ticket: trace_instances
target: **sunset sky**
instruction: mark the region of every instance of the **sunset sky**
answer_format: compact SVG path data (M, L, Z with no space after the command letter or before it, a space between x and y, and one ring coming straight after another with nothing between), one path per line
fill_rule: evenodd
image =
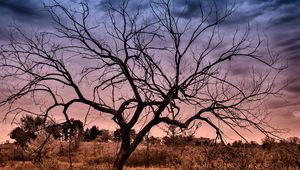
M295 136L300 137L300 16L300 0L237 0L236 9L233 15L223 25L225 29L236 29L237 25L246 25L248 23L264 35L268 40L270 48L274 53L278 53L286 59L281 62L288 62L288 68L281 74L280 78L281 82L288 84L286 88L282 91L283 97L279 99L271 99L268 103L272 125L277 128L285 128L291 130L284 137ZM41 0L0 0L0 44L5 44L9 39L9 26L14 23L21 26L24 30L28 30L37 28L45 30L51 30L53 29L50 17L47 12L43 11L43 4ZM198 15L195 3L196 0L188 0L186 5L184 0L179 0L174 4L180 8L184 6L187 10L184 14L185 18L197 17ZM8 134L13 127L10 121L0 122L0 142L10 138ZM94 0L87 0L91 5L94 10L102 10L101 2ZM244 63L236 66L236 74L243 76L243 69L249 63ZM101 128L108 128L112 125L105 123L105 118L102 124L95 123ZM256 136L256 134L252 134L249 139L259 140L262 136ZM79 2L79 0L63 0L64 4ZM0 92L4 90L1 85L5 82L0 82ZM217 0L218 3L223 4L225 0ZM46 5L51 0L45 0ZM0 114L1 120L4 116ZM210 136L208 133L203 136Z

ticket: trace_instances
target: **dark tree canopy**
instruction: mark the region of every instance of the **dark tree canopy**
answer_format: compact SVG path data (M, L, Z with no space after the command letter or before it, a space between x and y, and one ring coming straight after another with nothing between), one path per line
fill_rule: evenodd
M44 126L45 123L43 118L39 117L35 117L27 115L20 119L20 126L13 129L10 134L10 138L15 140L16 143L22 147L25 148L30 141L31 140L35 140L37 137L38 133L39 133L43 130Z
M84 133L84 140L87 141L91 141L96 139L98 135L99 136L102 135L102 131L99 130L97 126L93 125L91 129L89 129L87 128Z
M242 137L240 130L247 129L255 129L268 136L276 135L277 130L269 126L263 108L265 100L270 96L276 96L280 90L279 85L275 86L276 78L282 69L278 62L280 58L262 45L263 41L260 36L252 36L249 25L244 31L237 30L224 36L222 30L226 20L233 12L234 6L226 2L221 6L215 1L197 1L198 14L192 17L187 16L188 8L176 9L174 0L155 0L147 1L142 5L133 7L132 2L128 0L116 1L103 1L103 8L101 12L90 9L87 3L79 3L74 8L65 6L54 0L51 4L46 7L52 17L55 27L55 31L36 32L32 34L27 34L18 27L12 29L12 35L10 43L0 47L0 75L1 81L6 82L9 93L5 99L0 102L0 106L8 108L7 114L33 113L34 111L18 102L31 99L35 107L40 107L40 112L34 113L50 119L59 114L64 117L64 121L71 125L70 113L73 107L79 104L89 106L89 112L82 116L86 117L93 113L109 116L120 129L121 146L112 169L122 169L130 155L141 142L144 136L154 127L160 124L166 124L176 126L183 129L196 125L206 124L214 129L217 137L223 140L223 131L222 127L226 126ZM239 77L231 74L232 62L246 63L254 67ZM134 128L139 129L133 138L130 134ZM101 15L100 21L96 19Z
M66 123L56 124L54 123L49 121L45 122L45 119L41 117L37 116L35 117L30 115L26 115L20 119L20 121L19 126L13 129L10 134L10 138L15 140L16 143L22 147L25 148L31 140L35 140L38 136L40 134L45 135L43 134L54 137L54 139L69 140L71 137L75 139L82 140L83 140L83 123L79 120L70 119L70 124Z
M27 144L30 140L30 137L28 135L22 128L18 127L14 129L13 129L10 134L10 138L16 140L16 143L23 148L27 146Z

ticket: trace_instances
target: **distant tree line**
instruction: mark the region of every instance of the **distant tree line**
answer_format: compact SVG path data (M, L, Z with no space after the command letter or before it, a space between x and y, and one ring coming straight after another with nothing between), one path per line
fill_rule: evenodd
M86 128L85 131L83 124L80 120L70 119L70 123L64 122L65 123L55 124L49 121L45 123L45 119L39 116L35 117L27 115L20 119L19 126L13 129L10 133L10 138L15 140L15 143L25 149L30 142L30 141L35 140L39 135L44 134L51 136L56 140L63 141L68 141L73 138L77 143L77 145L82 141L88 142L96 140L102 142L111 142L109 141L119 142L122 138L120 129L116 129L116 130L112 132L106 129L100 129L94 125L90 128ZM143 142L151 144L162 144L168 146L193 145L198 146L211 146L217 144L215 140L208 138L201 137L199 138L195 137L194 134L177 133L174 129L169 131L166 136L160 138L152 136L146 136ZM228 143L227 146L234 147L258 147L260 146L265 149L269 149L278 145L287 144L300 145L300 139L297 137L292 137L284 140L277 141L273 138L268 137L263 139L261 145L254 141L246 142L239 140L232 143ZM130 138L133 139L136 134L135 130L131 130L130 134Z
M14 128L10 133L10 138L15 140L15 143L22 147L22 148L26 147L31 140L35 140L40 134L45 134L52 137L57 140L63 141L67 141L71 138L73 138L77 140L82 139L84 130L83 123L79 120L70 119L70 122L65 122L58 124L52 123L54 122L47 121L42 117L36 116L38 117L29 116L31 115L26 115L20 119L20 123L18 127Z
M88 141L100 140L101 142L105 142L114 141L119 142L121 139L121 134L120 129L117 129L111 133L109 130L105 129L98 130L100 129L96 126L94 124L91 128L87 128L84 130L83 122L79 121L81 120L70 119L70 122L65 122L58 124L53 123L49 121L45 122L44 118L39 116L35 117L30 115L26 115L20 119L19 126L13 129L10 133L10 138L15 140L15 143L24 148L29 144L31 140L35 140L39 134L46 134L53 137L56 140L63 141L67 141L71 139L71 138L78 142L83 141L90 142ZM131 130L130 134L132 139L136 134L135 130Z

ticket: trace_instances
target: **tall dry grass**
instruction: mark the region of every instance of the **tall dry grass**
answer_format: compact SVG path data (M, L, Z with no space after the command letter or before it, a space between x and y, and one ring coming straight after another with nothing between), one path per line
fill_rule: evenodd
M242 169L258 170L259 169L270 169L279 170L283 169L290 170L300 170L300 146L287 144L275 145L271 147L263 148L260 146L254 146L248 147L244 146L230 147L226 147L222 145L210 146L176 146L168 147L164 145L160 145L156 144L149 147L142 145L133 153L127 162L125 170L140 170L145 169L149 170L164 169L190 170L223 169L229 170ZM70 168L70 155L72 163L72 169L77 170L105 170L110 168L115 157L119 145L116 143L84 142L76 149L69 150L68 143L53 143L50 148L52 152L46 152L47 154L40 164L35 164L29 160L34 158L29 157L20 160L10 154L16 154L17 148L12 145L11 149L2 150L0 153L0 169L9 170L15 169L30 170L64 170Z

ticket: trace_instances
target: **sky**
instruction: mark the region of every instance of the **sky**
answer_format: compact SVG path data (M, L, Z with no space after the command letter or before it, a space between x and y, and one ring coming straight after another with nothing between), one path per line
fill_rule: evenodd
M271 113L271 124L275 127L282 128L286 128L290 130L285 136L296 136L300 137L300 54L300 0L237 0L235 11L228 21L224 22L224 28L229 29L236 28L236 25L244 25L248 23L255 26L268 38L270 49L275 53L279 53L285 60L288 64L288 68L281 74L280 79L284 82L288 83L287 87L282 91L283 97L279 99L273 99L268 102L268 106ZM0 0L0 45L9 40L8 31L10 25L14 24L21 25L25 29L33 29L38 27L47 30L51 30L53 25L49 16L43 9L43 5L40 0L28 0L24 1L16 0ZM179 0L174 4L179 8L184 7L188 9L184 15L185 18L193 17L197 17L198 13L195 7L195 0L189 0L187 4L183 4L184 0ZM9 122L1 122L0 127L0 141L8 138L8 132L12 127ZM101 6L101 2L89 0L89 3L97 10L102 10ZM245 65L236 65L237 74L243 74L243 69ZM79 2L79 0L64 0L64 4ZM133 9L137 4L141 5L138 0L132 2ZM221 5L224 4L224 0L217 0Z

